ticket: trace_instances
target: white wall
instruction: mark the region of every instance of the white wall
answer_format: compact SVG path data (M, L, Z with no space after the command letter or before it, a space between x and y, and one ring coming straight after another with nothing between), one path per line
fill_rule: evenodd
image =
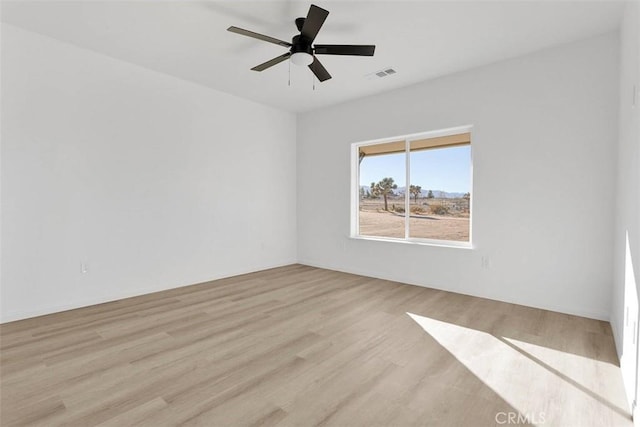
M295 116L126 63L4 24L2 28L2 224L1 321L7 321L295 262L296 248ZM81 273L82 262L88 263L88 273Z
M305 263L598 318L609 317L613 238L617 123L618 39L614 33L299 116L296 172L296 118L288 114L9 26L2 25L2 206L1 321L6 321L222 277L296 261L296 173L298 260ZM474 189L473 250L356 240L349 239L349 149L352 142L456 126L473 123ZM481 256L490 257L490 269L481 269ZM80 263L88 264L88 273L81 273Z
M309 264L602 319L609 318L612 269L615 164L618 98L618 34L613 33L552 49L299 116L298 121L298 261ZM473 250L349 239L350 211L350 143L457 126L473 124ZM481 269L481 256L490 257L490 269Z
M640 1L629 2L625 10L620 32L621 45L620 70L619 137L616 187L617 191L614 252L614 277L612 295L611 322L618 351L621 358L621 365L630 400L633 400L634 389L637 389L636 377L637 362L633 348L637 346L638 328L632 324L637 321L638 296L640 283L640 29ZM628 308L630 313L629 320L625 322L625 312ZM634 104L634 89L636 99Z

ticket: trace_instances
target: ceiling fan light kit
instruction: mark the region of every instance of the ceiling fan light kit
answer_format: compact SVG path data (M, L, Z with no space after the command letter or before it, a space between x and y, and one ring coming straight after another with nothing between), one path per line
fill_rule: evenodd
M290 61L295 65L302 66L306 66L310 65L313 61L313 55L305 52L297 52L293 54L292 53Z
M308 66L320 82L328 80L331 76L315 55L339 55L362 56L373 56L375 51L375 45L312 45L329 12L315 5L311 5L306 18L296 18L295 23L300 34L294 36L291 42L288 42L233 26L228 28L228 31L289 48L288 52L252 68L252 70L260 72L288 59L297 66Z

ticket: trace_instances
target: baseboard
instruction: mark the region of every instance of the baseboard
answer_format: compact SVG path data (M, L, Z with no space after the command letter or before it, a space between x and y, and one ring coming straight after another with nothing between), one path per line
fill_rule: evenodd
M613 337L614 342L618 359L620 361L622 354L622 344L618 339L618 332L619 332L617 323L611 318L609 322L612 329Z
M66 304L43 307L33 310L7 312L0 315L0 324L51 314L72 310L115 301L133 297L151 294L164 291L193 285L240 275L296 264L296 260L292 260L265 266L259 266L226 273L211 277L205 277L200 280L196 280L192 283L187 283L179 285L172 284L137 289L129 292L121 292L116 294L80 300L72 302Z
M582 317L609 322L610 318L609 313L602 313L566 307L549 305L542 306L528 303L529 302L508 299L486 294L465 292L458 289L452 289L435 285L420 283L393 275L379 273L371 270L361 271L356 268L349 268L337 267L310 260L298 260L299 264L347 273L397 282L455 293L497 301L550 311Z
M565 307L533 305L522 301L506 299L480 293L469 293L458 290L415 282L391 275L374 272L369 270L361 271L357 269L337 267L310 260L291 260L271 265L255 267L226 273L211 277L207 277L193 283L188 283L180 285L171 284L158 287L137 289L132 291L96 298L80 300L61 305L43 307L33 310L2 313L0 317L0 324L80 308L163 291L230 277L290 265L296 263L309 266L369 277L405 283L412 285L435 289L508 303L541 309L610 322L609 313L596 313L585 310L578 310ZM615 325L611 324L615 336ZM616 349L618 344L616 341Z

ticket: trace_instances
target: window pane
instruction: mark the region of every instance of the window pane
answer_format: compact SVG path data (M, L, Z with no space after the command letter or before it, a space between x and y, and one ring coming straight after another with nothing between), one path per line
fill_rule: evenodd
M405 238L404 199L404 191L406 176L406 153L380 154L375 155L367 154L365 146L360 148L359 183L359 235L401 238Z
M470 226L470 194L471 174L470 145L423 149L420 145L412 142L410 156L410 203L409 236L413 238L420 238L469 242Z

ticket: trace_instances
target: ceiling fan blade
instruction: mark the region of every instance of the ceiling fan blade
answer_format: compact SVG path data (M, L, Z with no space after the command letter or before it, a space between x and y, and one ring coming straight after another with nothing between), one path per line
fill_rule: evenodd
M320 55L320 54L329 55L344 55L367 56L373 56L375 51L375 45L314 45L314 53Z
M307 39L311 42L315 39L319 31L326 19L329 13L328 11L317 6L311 5L301 31L301 35Z
M250 70L258 71L262 71L288 59L291 55L291 54L292 53L288 52L287 53L272 59L254 67Z
M326 80L331 79L331 76L318 59L314 57L314 61L308 66L321 83L322 82Z
M272 43L285 47L291 47L292 45L291 43L271 37L247 30L243 29L234 26L230 26L227 30L231 32L250 37L264 41Z

